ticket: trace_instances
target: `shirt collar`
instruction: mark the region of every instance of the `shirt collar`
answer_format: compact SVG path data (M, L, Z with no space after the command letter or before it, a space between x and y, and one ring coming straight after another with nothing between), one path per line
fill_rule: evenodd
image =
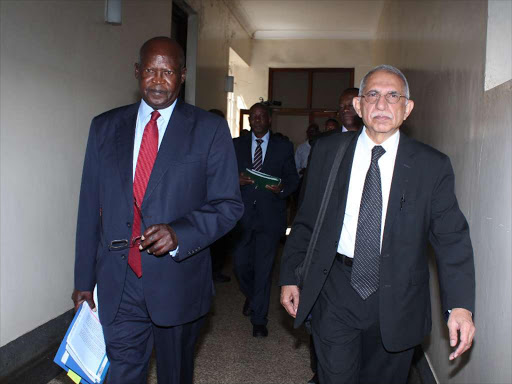
M268 132L262 137L259 139L263 140L263 142L262 144L266 142L268 142L270 133L270 131L266 131ZM252 137L252 138L253 143L254 141L255 143L258 138L253 134L255 133L251 133Z
M140 116L144 119L150 119L150 115L155 110L151 107L142 99L140 104L139 111ZM162 109L158 109L158 111L163 119L165 120L163 121L169 121L177 102L177 98L169 107Z
M387 153L391 153L396 152L398 147L400 135L400 130L397 130L396 132L382 143L380 144L384 149ZM366 149L371 152L372 148L376 145L367 134L365 125L360 137Z

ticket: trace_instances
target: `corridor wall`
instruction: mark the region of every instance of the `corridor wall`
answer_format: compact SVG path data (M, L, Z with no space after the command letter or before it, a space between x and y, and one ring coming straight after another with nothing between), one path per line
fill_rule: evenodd
M392 64L403 70L409 80L415 108L407 122L407 133L450 155L456 176L456 191L461 208L469 222L475 254L476 282L477 291L475 320L477 332L472 351L453 362L448 361L450 351L447 329L441 311L436 275L430 280L433 294L433 330L431 338L425 343L424 349L439 383L512 383L511 314L512 297L511 222L511 125L512 81L508 81L484 92L486 53L487 1L387 1L382 13L375 46L374 64ZM502 39L512 32L504 28Z
M122 26L104 24L104 1L1 1L0 5L0 224L0 347L72 308L71 294L73 286L74 246L78 197L83 159L90 121L96 115L114 107L134 102L138 99L137 85L133 73L133 65L138 59L138 49L145 40L156 35L170 35L172 0L123 0Z
M231 48L246 62L250 62L252 51L252 39L233 15L224 1L212 0L187 0L186 3L197 13L198 23L196 99L196 106L207 110L215 108L226 112L227 100L227 94L225 90L225 78L229 72L229 49Z

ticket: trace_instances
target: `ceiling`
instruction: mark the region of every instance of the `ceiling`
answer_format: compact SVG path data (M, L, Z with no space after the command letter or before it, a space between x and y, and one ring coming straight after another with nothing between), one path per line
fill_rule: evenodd
M376 32L384 0L224 0L227 5L249 35L255 39L374 39Z

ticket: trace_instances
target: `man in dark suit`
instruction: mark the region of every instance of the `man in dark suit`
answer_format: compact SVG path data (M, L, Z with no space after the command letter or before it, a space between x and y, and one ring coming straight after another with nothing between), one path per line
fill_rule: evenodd
M293 145L290 141L272 135L270 131L271 119L269 107L258 102L251 107L249 117L252 134L233 140L238 164L240 189L245 208L243 217L236 226L234 233L234 247L233 251L235 270L242 291L246 298L243 310L244 315L251 316L254 337L264 337L268 336L267 323L267 315L269 306L272 268L280 238L286 230L286 198L296 190L299 180L294 161ZM266 185L265 189L255 187L253 180L246 174L246 169L254 169L281 179L280 184L274 186Z
M339 133L319 140L313 150L306 181L304 198L285 248L281 270L281 302L298 326L310 315L315 347L318 357L320 383L405 383L414 349L431 330L431 318L427 245L429 240L436 254L443 310L447 313L451 347L456 347L449 359L455 359L471 347L475 330L472 320L475 292L473 255L468 225L458 206L454 191L454 174L447 156L402 134L399 129L415 105L410 99L407 80L399 70L390 66L378 66L362 79L360 95L353 99L355 109L366 125L360 132ZM304 259L333 161L339 146L344 143L349 144L341 164L314 251L311 266L300 292L294 270Z
M186 74L183 51L175 41L166 37L155 37L141 46L139 63L135 64L135 73L142 96L141 102L112 110L95 117L92 122L85 157L79 206L76 247L74 304L76 309L85 300L94 309L92 290L97 283L100 316L110 362L109 383L145 383L149 359L154 346L156 351L158 383L192 383L194 347L203 318L209 309L213 290L209 245L232 228L244 210L240 197L234 151L226 120L177 100L178 94Z

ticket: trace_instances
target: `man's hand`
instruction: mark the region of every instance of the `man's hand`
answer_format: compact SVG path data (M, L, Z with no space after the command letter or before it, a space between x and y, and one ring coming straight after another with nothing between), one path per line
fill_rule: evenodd
M299 301L300 292L298 286L294 285L286 285L281 287L281 294L280 301L283 306L290 315L294 318L296 317Z
M254 180L253 180L243 172L240 172L239 177L239 184L242 186L255 183L254 182Z
M175 250L178 246L178 240L175 232L168 224L157 224L151 226L146 229L141 238L141 243L139 247L140 250L146 250L147 252L156 256L161 256L167 254L171 251Z
M447 324L449 329L450 345L452 347L456 347L459 340L458 337L458 332L460 332L460 342L456 350L449 355L449 360L453 360L468 350L469 350L472 344L475 332L475 327L472 320L471 312L463 308L454 308L451 312Z
M80 306L85 301L86 301L91 309L95 312L96 312L96 306L93 299L93 292L91 291L80 291L75 289L72 295L72 299L74 303L74 308L75 312L77 311Z
M281 184L270 186L272 185L266 185L265 188L276 194L278 194L283 190L283 186L284 187L282 183L279 183Z

